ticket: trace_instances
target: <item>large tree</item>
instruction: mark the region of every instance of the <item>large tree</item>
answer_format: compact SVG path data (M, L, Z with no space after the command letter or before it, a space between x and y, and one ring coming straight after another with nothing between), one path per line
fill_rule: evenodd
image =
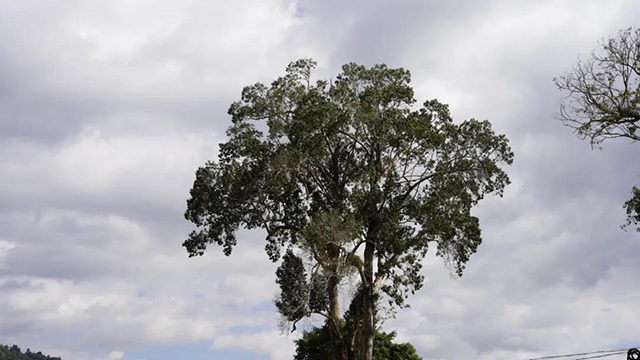
M454 124L447 106L433 99L416 108L408 70L378 65L369 68L351 63L344 66L334 80L311 80L315 62L306 59L290 63L285 74L269 86L258 83L244 88L240 101L233 103L228 111L233 122L227 132L228 141L221 144L218 159L198 169L185 216L198 227L183 244L191 256L202 255L209 244L219 244L228 256L236 242L236 232L241 228L266 230L266 252L274 262L288 249L277 275L282 292L275 305L285 318L293 323L314 313L327 317L335 359L349 359L356 353L366 360L372 359L376 307L383 294L391 305L403 306L406 296L422 286L421 261L431 243L457 274L461 275L466 263L481 242L479 221L470 211L487 193L501 194L510 179L499 165L512 163L513 154L504 135L495 135L488 121L469 120ZM355 352L356 341L343 333L339 303L340 285L351 275L359 281L358 321L362 348Z
M621 138L635 142L640 140L640 78L640 29L629 28L619 31L616 36L602 40L587 60L579 60L572 70L553 80L559 89L567 92L567 96L563 99L557 118L575 131L579 138L589 140L592 146L597 146L606 140ZM640 220L640 189L633 187L633 198L624 204L628 215L627 225L638 224Z

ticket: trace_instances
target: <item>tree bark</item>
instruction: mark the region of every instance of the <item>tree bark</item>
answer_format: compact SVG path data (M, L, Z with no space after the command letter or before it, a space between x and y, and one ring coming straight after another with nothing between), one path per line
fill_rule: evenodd
M374 282L373 273L374 243L368 241L365 247L364 256L364 272L363 303L362 315L363 327L361 360L371 360L373 353L373 341L375 330L375 290L373 287Z
M348 354L347 345L342 334L340 319L340 310L338 288L339 280L336 275L332 275L329 279L327 284L329 297L329 325L330 337L333 348L333 360L349 360Z

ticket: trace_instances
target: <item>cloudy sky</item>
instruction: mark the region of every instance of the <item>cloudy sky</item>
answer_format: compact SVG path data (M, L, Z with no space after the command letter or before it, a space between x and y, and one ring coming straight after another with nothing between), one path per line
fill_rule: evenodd
M202 258L189 259L181 244L192 227L182 217L196 168L213 157L230 121L225 111L244 86L257 81L268 82L282 74L287 62L306 56L319 61L318 76L331 78L346 61L409 68L418 101L434 98L449 104L457 121L472 117L491 120L497 131L508 134L516 155L506 197L486 199L477 210L485 240L461 279L452 278L439 259L425 259L426 286L383 328L398 331L400 340L412 342L425 359L523 359L539 355L615 348L638 344L640 235L619 229L625 217L622 205L639 179L640 145L620 140L595 151L552 118L561 96L551 79L569 69L580 53L585 57L601 38L638 23L640 4L637 0L586 1L333 1L284 0L206 1L97 0L39 1L0 0L0 343L29 347L71 360L290 359L298 333L281 335L272 300L276 294L275 267L265 256L261 232L243 232L232 257L225 257L214 247Z

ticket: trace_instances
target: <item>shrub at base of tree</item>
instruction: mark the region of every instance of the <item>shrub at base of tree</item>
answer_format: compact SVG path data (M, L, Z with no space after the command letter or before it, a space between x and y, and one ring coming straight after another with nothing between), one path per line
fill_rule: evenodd
M293 360L324 360L334 358L333 349L331 342L329 328L327 324L323 326L309 331L305 331L302 338L296 341L296 353ZM396 336L395 332L388 333L376 330L373 345L373 360L422 360L412 345L408 343L397 343L393 341ZM353 354L357 360L359 354Z

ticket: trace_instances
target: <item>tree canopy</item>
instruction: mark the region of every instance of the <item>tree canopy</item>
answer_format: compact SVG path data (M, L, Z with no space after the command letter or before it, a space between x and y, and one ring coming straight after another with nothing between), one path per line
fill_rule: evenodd
M625 138L635 141L640 140L640 136L637 132L640 120L640 29L629 28L621 31L615 36L602 41L587 60L579 60L572 70L553 80L559 89L569 93L562 103L558 117L565 125L574 129L580 138L589 139L592 145L600 144L605 140L615 138Z
M640 140L638 129L640 125L640 29L629 28L621 31L615 36L601 41L588 60L579 60L572 70L553 80L559 89L568 93L562 102L557 118L575 131L579 138L589 140L593 147L607 140L621 138L635 142ZM640 224L640 190L635 186L632 192L633 198L624 204L628 216L626 226Z
M284 251L285 257L277 275L282 292L276 304L282 315L293 323L313 313L327 317L336 359L346 359L354 352L353 341L346 338L340 327L339 287L345 278L355 276L360 282L360 323L362 335L362 358L371 360L376 307L383 294L391 306L403 306L407 296L422 287L421 262L431 244L457 275L462 275L466 263L481 243L479 220L470 211L487 194L501 194L510 180L500 165L512 163L513 155L505 136L495 134L489 121L468 120L455 124L446 105L433 99L416 108L408 70L377 65L370 68L352 63L344 65L334 80L313 80L314 60L304 59L289 64L284 75L267 86L259 83L243 88L241 99L230 106L232 124L227 131L228 141L221 143L217 161L211 161L197 171L185 217L197 226L184 243L190 256L202 255L209 244L218 244L228 256L237 242L236 232L241 228L266 230L266 251L271 260L278 261Z

